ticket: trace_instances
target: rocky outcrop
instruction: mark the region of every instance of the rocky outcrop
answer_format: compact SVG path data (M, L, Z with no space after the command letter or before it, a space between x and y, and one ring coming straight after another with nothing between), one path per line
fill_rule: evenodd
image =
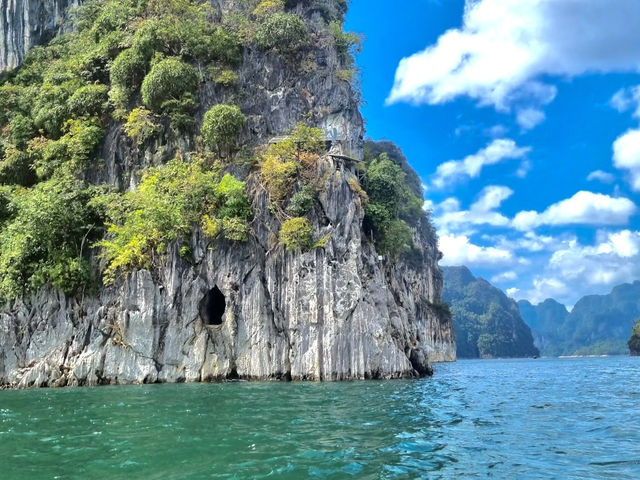
M269 201L256 173L246 165L229 167L234 175L246 179L255 214L250 241L244 243L208 242L197 229L191 238L192 259L184 259L176 245L154 271L137 271L113 287L102 287L98 294L69 298L49 288L0 308L0 384L19 387L204 381L237 378L248 379L337 380L373 378L402 378L431 374L430 362L455 360L455 342L450 319L439 307L442 288L437 241L426 217L414 229L414 252L395 261L381 258L363 231L364 208L359 194L352 185L357 184L356 166L343 155L362 157L363 121L358 109L358 96L349 83L336 78L339 62L319 13L300 2L296 12L307 20L315 47L307 58L313 67L304 71L277 53L246 49L238 73L243 93L237 100L249 120L241 143L256 147L295 126L302 117L323 128L333 147L318 161L316 176L324 182L310 218L317 238L326 238L325 246L304 254L285 251L277 240L280 221L269 212ZM129 140L116 123L108 131L101 154L105 163L87 176L94 183L107 182L125 190L136 185L139 168L164 162L180 150L190 150L193 140L166 135L143 150ZM198 119L214 104L228 102L230 93L209 83L202 87Z
M435 244L422 243L421 260L417 264L381 262L373 247L361 236L362 207L347 183L354 173L327 157L318 167L329 174L326 192L321 196L316 225L324 225L319 235L332 235L325 248L302 254L289 253L276 245L269 245L269 220L261 217L254 222L255 237L243 245L220 243L213 248L196 232L191 243L196 264L189 264L175 251L168 255L164 266L154 273L139 270L115 288L103 289L98 298L71 299L48 289L29 299L10 304L0 315L0 383L22 387L196 381L232 378L332 380L409 377L431 373L429 362L455 359L455 346L449 321L433 305L441 295ZM267 212L266 195L258 192L256 211ZM210 312L220 311L224 302L224 315L214 319Z
M640 356L640 319L638 319L632 331L632 334L628 342L628 346L631 356Z
M0 0L0 73L17 67L21 64L27 51L33 46L43 44L62 31L69 8L79 5L80 0Z
M457 356L463 358L489 358L534 357L539 355L539 351L534 345L531 331L520 315L517 304L503 292L482 278L477 278L465 267L444 267L443 271L444 279L444 287L443 300L450 305L457 342Z

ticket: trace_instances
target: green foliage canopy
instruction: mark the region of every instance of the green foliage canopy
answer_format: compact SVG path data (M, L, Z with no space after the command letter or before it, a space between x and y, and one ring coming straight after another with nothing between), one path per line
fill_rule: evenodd
M0 300L9 300L30 291L34 291L48 283L68 294L73 294L91 283L91 270L87 258L89 247L88 241L92 238L101 222L97 211L89 205L94 191L82 182L72 178L60 176L39 184L30 190L18 189L11 193L7 199L5 190L5 219L0 226Z
M291 53L307 45L309 35L306 25L302 19L296 15L280 12L276 12L266 17L259 26L256 35L256 40L259 46L264 49L270 49L274 48L285 53Z
M220 104L214 106L205 113L201 129L203 140L207 146L220 152L224 151L228 152L232 150L236 142L238 136L246 123L246 118L237 106Z
M101 254L108 264L104 274L105 283L112 283L119 274L124 274L138 268L151 268L158 253L162 255L173 240L186 241L197 224L217 224L222 223L227 230L204 228L212 237L227 231L232 232L226 237L234 240L246 238L239 231L247 232L246 222L252 214L245 191L245 185L228 174L221 178L217 169L207 169L203 161L197 158L190 162L177 157L165 165L149 169L144 172L138 189L122 194L114 193L95 200L94 204L103 206L110 221L107 238L96 244L103 249Z
M307 218L301 217L297 217L288 220L283 223L280 232L280 239L285 246L287 251L295 251L299 250L305 252L309 250L313 247L313 228L311 223Z

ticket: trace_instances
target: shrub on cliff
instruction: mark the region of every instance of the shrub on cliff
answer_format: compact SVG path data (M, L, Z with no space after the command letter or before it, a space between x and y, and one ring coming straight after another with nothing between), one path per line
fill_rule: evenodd
M92 84L80 88L71 96L67 102L67 106L70 114L75 117L98 115L102 115L107 110L108 92L108 88L106 85Z
M220 179L218 172L206 168L203 162L197 159L191 162L176 158L165 165L145 170L137 190L121 194L110 194L94 201L94 205L104 208L110 221L107 238L97 243L102 249L102 255L108 265L104 273L104 281L111 284L118 275L140 268L151 268L158 254L164 253L172 240L188 240L194 226L201 224L222 225L222 229L212 228L202 228L208 236L216 236L222 232L227 238L235 240L247 238L240 233L251 213L245 190L245 184L228 175Z
M196 96L198 90L199 82L198 76L194 67L176 58L169 58L158 62L144 79L141 90L143 102L147 108L157 113L162 113L166 107L166 103L170 101L180 101L187 95Z
M295 15L281 12L277 12L266 17L259 26L256 35L256 40L259 46L264 49L270 49L274 48L285 53L291 53L308 44L308 33L306 25L302 19Z
M139 145L143 145L145 143L158 133L159 127L155 122L152 113L143 107L139 107L132 110L125 125L125 131L127 135Z
M284 222L280 230L280 239L285 246L287 251L297 251L299 250L305 252L309 250L313 247L313 228L310 221L308 219L301 217L297 217Z
M422 202L411 190L405 182L406 175L398 165L391 161L387 154L383 153L376 159L370 160L366 168L364 186L369 199L365 209L365 227L373 234L377 245L381 251L393 255L397 255L412 249L411 231L405 220L422 213L420 207Z
M201 129L203 140L206 145L220 153L224 152L229 153L235 146L239 134L246 123L246 118L239 108L233 105L221 105L214 105L204 116L203 123Z
M337 54L342 63L347 69L351 69L354 63L354 55L361 52L362 44L362 39L358 34L351 32L345 32L340 22L334 21L330 23L329 27L333 37Z
M313 176L316 168L315 163L319 156L325 150L326 146L323 130L299 123L294 130L290 131L285 139L271 145L263 155L260 167L264 184L272 200L277 203L286 198L290 193L297 179L297 172L304 169L306 176Z
M0 228L0 300L8 300L37 289L48 283L70 295L90 284L92 271L86 258L92 234L97 233L100 220L95 209L88 205L93 193L85 184L70 177L59 176L51 180L41 183L29 190L17 190L10 197L10 216Z
M110 71L110 79L112 86L119 87L128 92L133 92L139 87L145 76L148 64L148 60L137 48L130 48L120 53L113 62Z

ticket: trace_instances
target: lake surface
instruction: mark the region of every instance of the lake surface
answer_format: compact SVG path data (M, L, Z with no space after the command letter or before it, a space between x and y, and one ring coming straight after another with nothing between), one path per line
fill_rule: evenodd
M362 382L325 384L235 383L204 385L167 385L0 392L0 479L79 479L163 479L393 479L640 479L640 358L616 357L589 359L489 360L436 365L434 378L414 381Z

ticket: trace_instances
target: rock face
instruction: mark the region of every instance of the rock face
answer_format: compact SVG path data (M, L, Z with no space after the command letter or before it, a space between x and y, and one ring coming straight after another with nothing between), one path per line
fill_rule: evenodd
M409 377L430 373L429 361L455 360L455 346L450 322L433 307L441 290L435 244L423 244L422 261L414 266L401 262L392 265L379 261L376 251L361 236L362 209L346 182L353 174L327 158L318 166L329 174L327 191L320 200L323 218L316 218L332 236L325 248L299 255L263 244L268 238L268 223L245 245L219 243L212 251L200 235L194 234L192 246L197 262L194 266L183 260L177 251L172 252L159 272L138 271L115 288L103 289L98 298L71 299L47 289L28 299L11 303L0 315L0 383L22 387L194 381L204 381L229 378L334 380ZM267 211L265 193L256 195L260 211ZM218 319L214 312L222 310L220 302L224 302L224 314Z
M269 212L268 196L249 167L234 166L234 174L246 179L255 214L252 237L245 243L231 243L221 240L211 245L197 229L191 239L192 262L184 260L175 246L157 270L135 272L111 288L101 288L99 295L69 298L49 288L0 308L0 385L22 387L207 381L232 378L255 379L332 380L412 377L431 373L430 361L455 361L455 341L450 319L439 307L442 288L437 242L425 216L423 228L414 228L415 249L410 258L401 257L398 261L381 260L372 243L363 234L364 207L352 186L357 177L355 167L337 153L362 156L363 122L358 109L357 95L348 82L337 80L338 59L331 45L318 40L312 53L316 70L303 74L275 53L246 50L238 75L245 90L239 105L249 119L243 142L256 146L294 127L304 114L323 129L334 142L331 151L317 162L318 177L326 180L310 218L318 237L328 237L325 247L304 254L288 252L276 241L279 223ZM105 167L90 173L90 181L110 183L124 190L135 185L139 168L167 161L179 148L188 149L192 139L165 137L142 151L127 138L120 125L110 127L102 151ZM199 117L214 104L225 102L227 93L209 83L203 87ZM313 10L298 5L297 13L305 19L312 34L321 38L326 27Z
M65 17L71 7L77 6L80 2L76 0L0 0L0 73L17 67L22 63L25 53L32 47L46 42L62 31Z

